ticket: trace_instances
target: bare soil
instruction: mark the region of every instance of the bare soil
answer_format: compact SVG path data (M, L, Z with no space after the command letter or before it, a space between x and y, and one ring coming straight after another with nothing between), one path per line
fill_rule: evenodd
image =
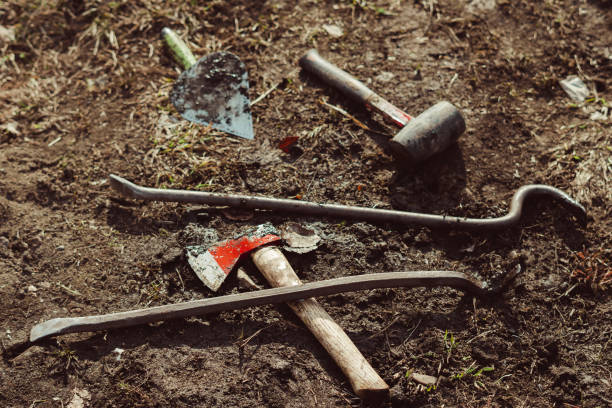
M505 294L494 299L476 298L451 289L379 290L338 295L319 299L393 390L387 406L536 407L604 407L612 405L612 306L610 284L612 257L612 140L610 113L599 119L591 118L612 100L612 2L605 0L240 1L42 1L10 0L0 3L0 269L0 405L10 407L360 406L360 402L334 362L286 306L267 306L105 332L66 335L34 346L25 342L33 324L56 317L98 314L215 296L203 286L188 267L183 251L201 228L214 228L220 238L231 237L247 226L269 221L278 226L294 220L317 231L324 243L312 254L287 256L304 281L383 271L452 269L489 281L520 262L525 270ZM245 214L188 205L125 200L108 187L111 172L147 186L239 193L484 218L503 215L515 190L523 184L542 183L562 188L588 209L588 224L583 227L554 201L530 199L520 226L496 233L474 233L255 212ZM251 101L277 86L252 108L256 138L250 142L183 121L169 102L169 92L180 71L161 41L160 32L165 25L182 34L198 57L221 49L238 55L249 71ZM420 165L408 167L395 161L386 142L397 130L299 70L297 59L312 47L415 116L439 100L449 100L463 111L468 127L455 146ZM571 101L557 81L576 74L588 85L590 96L583 104ZM437 387L424 387L411 379L411 372L438 377ZM220 289L219 295L241 291L233 275ZM247 259L242 264L255 281L265 282ZM343 108L371 130L329 107ZM298 139L286 152L278 147L290 137Z

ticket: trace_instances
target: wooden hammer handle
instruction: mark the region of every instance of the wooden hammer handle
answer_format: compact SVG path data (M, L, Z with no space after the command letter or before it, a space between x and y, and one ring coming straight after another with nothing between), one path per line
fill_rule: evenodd
M411 116L384 99L354 77L321 57L315 49L310 49L299 61L300 66L304 69L315 75L325 83L340 91L354 101L364 104L365 106L378 112L386 119L391 121L400 127L404 127L411 120Z
M287 302L289 306L310 330L327 351L341 369L348 379L355 393L363 400L373 404L378 404L388 398L389 387L372 367L343 330L313 297L303 300ZM272 287L279 287L301 285L301 282L285 257L277 247L264 247L250 253L255 264Z

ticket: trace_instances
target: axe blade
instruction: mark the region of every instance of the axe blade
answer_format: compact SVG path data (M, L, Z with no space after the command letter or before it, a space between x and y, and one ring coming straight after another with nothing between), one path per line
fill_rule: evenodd
M282 238L274 234L267 234L262 236L245 236L235 239L224 241L210 248L204 248L201 246L191 246L187 247L187 256L188 262L200 280L209 288L213 291L217 291L243 254L247 253L261 246L278 241Z

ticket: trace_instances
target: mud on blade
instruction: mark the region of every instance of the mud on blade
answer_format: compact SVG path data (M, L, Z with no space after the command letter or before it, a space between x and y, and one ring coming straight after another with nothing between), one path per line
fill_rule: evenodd
M171 101L179 113L187 120L204 125L212 124L213 128L248 139L254 139L252 119L248 94L248 75L244 64L233 54L226 52L216 52L200 58L195 65L183 72L175 83L170 95Z

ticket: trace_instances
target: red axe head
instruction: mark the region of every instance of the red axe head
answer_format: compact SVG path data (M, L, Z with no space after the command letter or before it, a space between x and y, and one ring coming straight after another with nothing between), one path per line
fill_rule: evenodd
M193 246L187 247L187 257L190 265L196 274L204 284L212 290L217 291L227 276L232 270L242 255L263 245L278 241L282 238L278 235L270 233L270 229L263 228L259 228L239 238L221 242L208 249L198 246Z

